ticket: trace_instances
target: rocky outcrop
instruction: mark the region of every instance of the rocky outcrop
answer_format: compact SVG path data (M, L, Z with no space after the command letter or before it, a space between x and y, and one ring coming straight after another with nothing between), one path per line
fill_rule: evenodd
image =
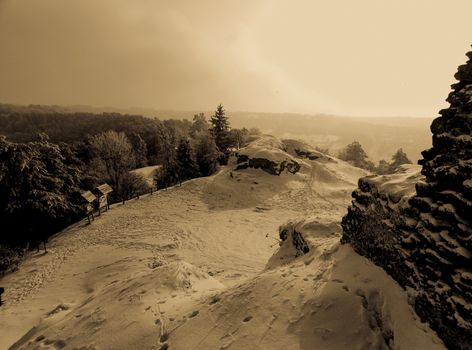
M339 248L339 242L334 238L341 235L341 227L337 221L329 217L308 217L302 220L298 219L287 222L279 227L279 243L280 247L274 255L268 261L266 268L270 269L291 263L296 259L300 259L308 265L315 259L326 261L328 257L332 253Z
M321 156L313 152L308 151L301 149L295 149L296 154L301 158L306 158L310 160L315 160L319 158Z
M403 247L404 242L408 245L410 241L408 228L416 226L416 221L411 214L411 208L408 201L415 194L415 184L422 179L419 166L405 165L399 168L396 174L364 177L359 180L359 188L354 191L352 195L354 200L342 222L343 230L342 243L349 243L360 254L368 258L385 269L390 275L395 274L398 281L404 286L413 286L414 282L411 279L414 274L414 269L408 262L408 253Z
M264 135L254 141L246 147L240 150L236 156L236 165L235 170L241 170L251 168L256 169L260 169L272 175L280 175L284 172L295 174L301 170L301 161L297 161L293 155L287 152L287 147L284 142L274 137L268 135Z
M423 152L423 159L419 161L424 178L409 176L400 173L385 177L369 177L359 180L359 189L353 192L353 203L343 221L343 233L342 242L351 244L358 253L367 257L383 268L404 287L411 287L414 291L414 308L423 321L429 322L450 349L472 349L472 156L472 60L465 65L460 66L455 77L460 81L453 85L448 100L450 107L439 112L441 116L434 120L431 126L433 137L433 148ZM472 52L467 56L472 59Z
M295 157L302 159L306 159L314 161L314 160L321 159L329 160L330 157L320 152L315 149L310 145L305 142L299 140L289 139L282 140L284 149L286 152Z
M279 235L281 242L285 242L286 240L290 240L296 252L295 257L297 257L308 253L310 250L309 246L302 234L296 227L295 225L290 223L291 224L282 225L279 229Z
M279 175L285 170L290 173L295 174L300 170L300 164L294 160L284 160L279 163L275 161L269 159L261 158L250 158L246 155L239 155L237 159L237 165L235 170L247 169L248 168L260 169L272 175Z

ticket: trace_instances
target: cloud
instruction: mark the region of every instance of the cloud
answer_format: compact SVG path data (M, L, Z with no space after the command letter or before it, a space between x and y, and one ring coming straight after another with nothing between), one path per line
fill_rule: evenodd
M441 3L373 0L323 2L303 0L297 1L203 1L47 0L4 0L0 5L0 101L18 103L85 104L123 107L134 106L176 109L209 110L221 102L230 110L321 112L361 115L416 114L426 115L436 112L446 95L456 66L464 62L472 25L466 18L472 7L471 2L459 1L453 9Z

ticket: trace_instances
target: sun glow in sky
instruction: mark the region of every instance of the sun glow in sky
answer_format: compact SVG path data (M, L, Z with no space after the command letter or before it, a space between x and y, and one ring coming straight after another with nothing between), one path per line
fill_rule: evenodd
M336 0L332 1L310 0L285 1L267 0L210 1L92 0L0 0L0 103L81 105L131 107L185 110L212 110L220 101L228 110L278 112L327 113L360 116L434 116L443 107L457 66L466 62L465 53L472 42L472 0L443 1L439 0Z

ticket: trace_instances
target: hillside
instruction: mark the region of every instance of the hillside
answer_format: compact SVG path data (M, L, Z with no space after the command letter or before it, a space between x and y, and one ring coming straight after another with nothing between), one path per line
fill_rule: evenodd
M442 343L426 325L419 322L408 302L408 296L383 270L357 254L348 246L340 246L340 221L359 177L367 175L364 171L318 152L302 142L265 136L244 149L214 176L196 179L127 203L115 205L90 225L80 222L52 238L47 254L33 253L18 271L3 278L5 305L0 308L0 348L23 349L259 349L444 349Z

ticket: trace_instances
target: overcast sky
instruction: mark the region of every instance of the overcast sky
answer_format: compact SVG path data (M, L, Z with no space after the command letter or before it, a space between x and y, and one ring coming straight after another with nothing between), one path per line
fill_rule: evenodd
M457 66L464 63L472 40L472 0L285 0L184 1L132 0L0 0L0 102L26 104L84 104L96 106L139 107L184 110L210 110L222 102L228 110L239 111L326 113L359 116L436 116L439 109L443 108Z

